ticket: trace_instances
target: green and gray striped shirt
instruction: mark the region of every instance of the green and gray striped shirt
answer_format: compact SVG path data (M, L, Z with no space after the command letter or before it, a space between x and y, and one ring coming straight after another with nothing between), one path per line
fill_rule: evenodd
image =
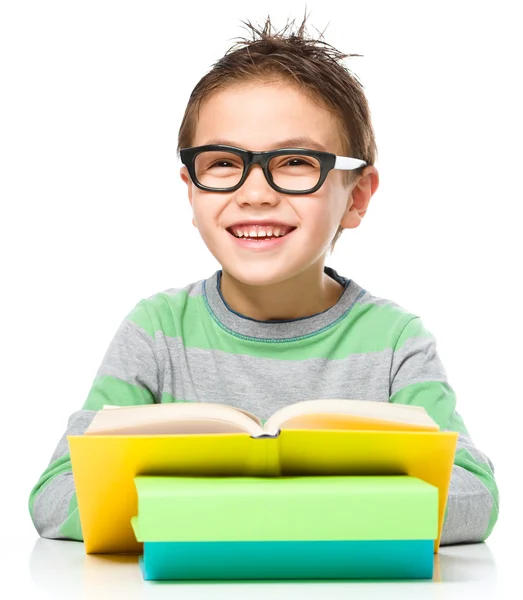
M491 532L498 517L498 492L491 461L474 445L456 408L456 399L436 350L435 339L417 316L409 313L393 302L374 296L353 281L340 276L331 268L325 266L325 272L344 286L344 291L336 304L327 310L309 317L283 321L258 321L238 314L227 305L220 292L221 271L181 289L169 289L139 301L122 322L108 348L83 407L70 416L66 430L45 470L30 493L29 510L36 529L41 537L83 540L66 436L83 433L97 410L105 404L126 405L180 401L225 403L250 411L264 420L277 410L291 403L307 399L344 398L422 405L443 430L458 431L459 435L441 541L445 544L484 541Z

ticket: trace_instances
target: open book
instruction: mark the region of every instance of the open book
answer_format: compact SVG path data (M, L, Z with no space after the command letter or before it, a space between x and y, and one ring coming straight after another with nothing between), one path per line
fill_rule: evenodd
M248 433L253 438L278 436L281 429L422 431L438 431L439 427L423 407L375 401L366 401L350 399L317 399L297 402L278 410L264 423L252 413L229 405L198 402L187 402L139 405L121 407L106 406L96 414L84 435L147 435Z
M407 475L418 478L439 488L438 538L435 542L435 552L439 544L458 434L452 431L442 431L422 407L374 401L347 399L319 399L297 402L275 411L265 423L250 413L225 404L177 402L102 409L97 412L85 434L67 436L86 553L143 552L143 544L138 542L131 524L132 517L138 514L136 489L133 479L137 476L248 477L270 477L332 475Z

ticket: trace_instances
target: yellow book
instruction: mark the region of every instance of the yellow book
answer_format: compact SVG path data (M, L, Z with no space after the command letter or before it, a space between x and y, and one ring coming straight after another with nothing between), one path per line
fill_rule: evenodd
M144 545L136 541L130 519L137 514L137 495L133 477L139 475L253 476L268 477L303 475L409 475L423 480L439 489L439 531L434 550L438 551L458 433L442 432L422 407L346 399L323 399L299 402L285 407L273 414L264 424L254 415L227 405L207 403L179 403L105 408L97 413L84 435L68 437L73 472L86 553L141 553Z

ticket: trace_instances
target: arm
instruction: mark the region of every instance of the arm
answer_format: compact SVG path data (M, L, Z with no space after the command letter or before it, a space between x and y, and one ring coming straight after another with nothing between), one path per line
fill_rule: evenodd
M140 302L121 324L114 337L102 362L82 409L72 414L69 419L67 429L57 446L46 469L30 493L29 504L29 511L36 529L41 537L47 538L83 540L67 439L67 435L82 435L96 413L104 404L131 405L159 402L161 398L160 379L154 344L154 333L145 308Z
M390 402L424 406L428 413L438 424L442 430L451 430L459 433L440 545L459 543L482 542L490 535L498 517L499 496L492 463L486 455L476 448L461 417L456 411L456 396L447 381L445 370L437 353L435 338L424 327L418 316L409 321L401 333L395 346L390 377Z

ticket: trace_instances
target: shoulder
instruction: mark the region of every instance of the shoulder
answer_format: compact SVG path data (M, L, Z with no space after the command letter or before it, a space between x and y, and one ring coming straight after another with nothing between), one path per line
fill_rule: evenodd
M406 339L412 337L431 337L432 335L425 327L420 316L394 300L390 298L375 294L351 279L350 283L345 293L350 292L353 298L351 309L353 323L359 323L362 335L368 335L387 343L387 346L396 346Z
M182 315L186 318L194 318L200 314L204 279L187 284L183 287L169 288L140 299L126 316L126 321L134 323L146 331L153 337L155 332L159 330L165 331L175 323Z

